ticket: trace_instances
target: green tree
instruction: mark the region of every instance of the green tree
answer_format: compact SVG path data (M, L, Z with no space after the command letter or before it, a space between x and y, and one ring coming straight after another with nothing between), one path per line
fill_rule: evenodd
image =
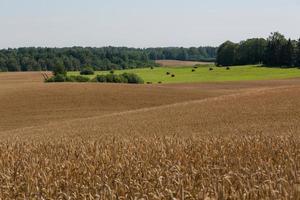
M55 76L60 75L66 76L67 72L64 65L63 61L60 59L56 59L54 63L55 63L53 70L53 73Z
M236 57L236 50L238 46L238 45L230 41L227 41L221 45L218 50L217 55L216 64L219 66L228 66L235 65Z
M249 39L240 43L236 51L236 64L244 65L249 64L258 64L263 62L264 54L266 47L267 43L265 39L261 38L252 38L254 39Z
M283 64L283 60L285 60L283 52L284 45L286 45L287 41L285 37L281 34L277 32L273 33L271 33L271 34L267 40L267 46L265 52L264 64L270 66L280 66Z
M295 54L295 65L298 67L300 67L300 38L297 43Z
M283 44L282 43L280 58L280 65L282 66L291 67L293 64L294 49L291 39L288 40L288 41Z
M6 65L7 65L8 72L9 71L20 71L21 69L20 65L16 58L14 57L10 57L12 58L9 58Z

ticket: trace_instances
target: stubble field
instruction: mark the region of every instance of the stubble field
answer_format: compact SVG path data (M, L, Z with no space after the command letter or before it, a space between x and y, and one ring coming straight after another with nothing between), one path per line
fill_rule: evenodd
M206 83L147 85L122 85L89 83L83 84L70 83L44 84L40 73L0 73L0 199L7 199L300 199L300 79L217 83Z

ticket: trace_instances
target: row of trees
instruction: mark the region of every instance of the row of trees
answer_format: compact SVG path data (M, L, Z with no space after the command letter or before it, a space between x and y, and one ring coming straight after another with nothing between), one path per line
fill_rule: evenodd
M153 60L173 60L192 61L215 61L215 60L217 53L217 48L213 47L201 47L195 48L197 47L185 48L172 47L168 48L150 48L146 49L147 54L148 54L150 59Z
M255 64L263 64L267 66L271 66L276 67L276 66L285 67L291 67L300 66L300 38L298 41L284 38L285 36L277 32L270 35L267 39L259 38L250 39L241 42L237 44L229 41L227 41L220 46L217 52L217 57L216 61L217 65L222 66L240 65Z
M0 50L0 71L36 71L45 70L52 71L57 66L64 68L68 71L80 70L87 66L91 66L96 70L100 70L123 69L156 66L153 60L162 59L193 60L213 60L216 55L216 48L210 47L188 48L154 48L144 49L120 47L87 48L78 47L66 48L35 48L30 48L6 49Z

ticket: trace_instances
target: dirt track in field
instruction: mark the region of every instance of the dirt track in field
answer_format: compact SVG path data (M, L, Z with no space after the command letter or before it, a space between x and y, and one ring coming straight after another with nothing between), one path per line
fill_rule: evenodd
M237 132L253 133L260 132L279 132L283 130L294 129L298 130L298 124L294 120L300 120L299 102L300 92L300 79L269 81L236 82L201 84L139 85L89 84L66 83L48 84L43 83L40 73L1 73L0 78L0 111L1 115L0 126L0 132L9 133L28 133L40 132L44 134L51 133L71 133L77 135L81 133L92 135L103 134L175 134L220 133L218 134ZM280 123L273 124L274 120Z

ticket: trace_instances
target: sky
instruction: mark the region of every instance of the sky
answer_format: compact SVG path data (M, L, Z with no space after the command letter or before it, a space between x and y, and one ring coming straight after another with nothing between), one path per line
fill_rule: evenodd
M60 47L83 46L99 47L106 46L151 47L159 47L180 46L184 47L199 46L217 46L227 40L238 42L247 38L260 37L266 38L271 32L278 31L294 39L300 38L300 0L0 0L0 48L30 47L34 46L45 47Z

